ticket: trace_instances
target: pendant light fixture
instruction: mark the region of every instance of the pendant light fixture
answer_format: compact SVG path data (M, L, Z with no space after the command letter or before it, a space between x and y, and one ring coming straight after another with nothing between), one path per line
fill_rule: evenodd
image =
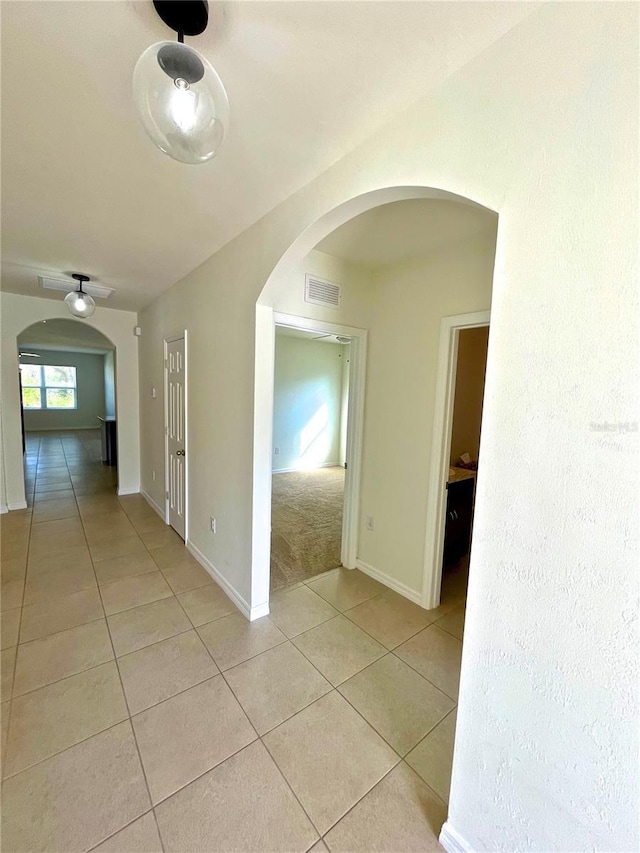
M196 36L205 30L208 22L208 3L204 0L152 0L159 17L178 34L178 42L167 41L159 42L146 49L137 62L133 76L133 92L135 105L144 128L157 147L169 156L183 163L196 164L205 162L215 155L223 141L229 118L229 103L224 87L217 73L207 59L191 47L184 44L184 36Z
M83 291L82 287L83 283L91 280L88 276L74 272L71 277L79 282L78 290L68 293L64 300L68 307L71 314L74 316L85 319L91 317L95 311L95 301L91 296Z

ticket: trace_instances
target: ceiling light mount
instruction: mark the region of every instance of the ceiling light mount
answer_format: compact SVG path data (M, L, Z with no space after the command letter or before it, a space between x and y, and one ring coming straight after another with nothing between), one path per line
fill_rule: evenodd
M206 28L208 24L208 0L153 0L153 4L158 15L168 27L178 33L179 42L183 41L184 35L191 36L200 35Z

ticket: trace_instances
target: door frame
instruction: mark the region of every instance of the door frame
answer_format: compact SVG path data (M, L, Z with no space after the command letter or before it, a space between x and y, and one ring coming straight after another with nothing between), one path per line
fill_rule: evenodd
M341 554L343 564L348 568L356 568L358 536L362 450L363 442L367 330L275 311L269 306L258 305L257 310L256 368L259 372L255 385L261 389L255 401L254 420L258 418L261 425L268 424L268 428L254 431L254 467L252 565L252 600L258 603L251 608L250 619L256 619L269 613L269 599L272 480L273 456L273 424L276 326L283 326L325 334L345 335L351 338L350 351L347 460Z
M424 564L421 603L424 608L433 609L440 603L445 525L446 499L446 484L450 458L451 438L457 367L459 332L464 329L490 326L490 310L442 317L440 327L430 468L429 472Z
M165 471L164 484L164 519L166 524L170 526L169 481L170 466L169 461L168 422L169 417L168 398L168 344L184 339L184 427L185 461L185 492L184 496L185 534L185 545L188 540L189 526L189 451L188 447L189 439L188 403L188 332L185 328L184 332L164 337L163 342L164 376L164 467Z

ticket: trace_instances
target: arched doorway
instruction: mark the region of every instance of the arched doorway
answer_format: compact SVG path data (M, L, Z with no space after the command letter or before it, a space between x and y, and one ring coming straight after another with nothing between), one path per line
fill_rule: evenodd
M37 450L42 440L50 444L58 438L61 445L94 461L103 463L100 480L104 480L104 486L117 490L117 429L116 346L105 334L83 322L67 318L53 318L31 324L17 336L20 383L20 405L23 451ZM28 500L33 493L33 480L29 467L29 452L26 452L25 493Z
M423 187L389 187L358 196L326 213L296 239L275 267L264 286L256 305L253 504L252 602L263 602L252 608L252 619L268 612L271 504L272 439L275 333L278 311L308 316L301 296L291 299L292 280L299 280L300 264L315 247L338 229L363 214L396 202L423 200L452 203L476 211L493 222L493 240L490 276L492 281L497 221L497 214L471 200L440 189ZM397 589L427 607L437 606L438 578L433 578L434 566L425 564L420 589ZM345 507L345 516L353 520L354 530L358 527L360 483L359 463L355 458L352 471L351 505ZM356 418L355 429L361 433L363 426ZM446 313L461 313L457 308ZM360 439L356 436L355 445L361 445ZM427 488L425 483L425 504Z
M128 317L121 312L101 309L88 321L70 320L65 304L57 299L35 299L6 294L3 304L2 371L2 447L4 475L3 481L2 510L17 510L26 508L24 480L20 410L18 342L18 337L32 326L62 320L84 329L101 333L115 350L115 383L117 391L117 434L119 465L118 480L118 495L138 493L140 488L140 434L138 360L138 341Z

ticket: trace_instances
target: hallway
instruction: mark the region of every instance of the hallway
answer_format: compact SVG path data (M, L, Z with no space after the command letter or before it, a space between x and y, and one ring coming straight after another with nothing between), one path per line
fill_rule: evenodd
M359 572L336 569L273 595L270 616L250 624L140 495L116 497L113 471L100 464L99 435L87 432L28 434L26 461L30 508L2 516L2 663L3 851L122 851L299 851L440 850L437 836L446 814L459 675L466 578L464 564L446 576L442 607L428 613Z

